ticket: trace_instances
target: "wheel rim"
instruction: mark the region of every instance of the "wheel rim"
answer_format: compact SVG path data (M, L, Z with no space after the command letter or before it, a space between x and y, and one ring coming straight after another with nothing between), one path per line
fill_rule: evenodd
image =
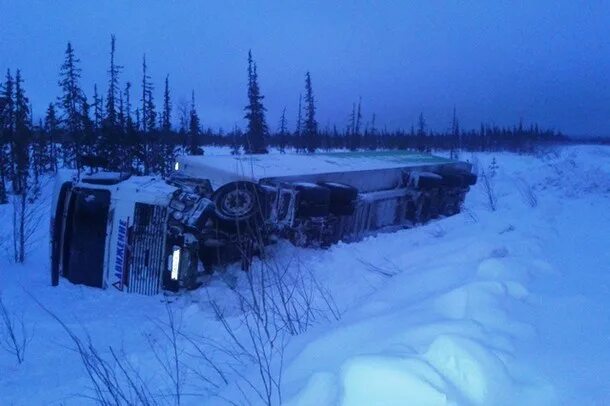
M242 189L236 189L227 193L222 201L221 205L223 212L232 217L238 218L248 214L252 209L254 205L254 200L252 195L249 191Z

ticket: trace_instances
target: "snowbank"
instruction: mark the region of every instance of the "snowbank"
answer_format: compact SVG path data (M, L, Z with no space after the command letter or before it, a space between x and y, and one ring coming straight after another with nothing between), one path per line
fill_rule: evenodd
M280 242L271 252L294 275L307 275L331 294L340 320L323 310L305 331L288 337L281 358L273 358L274 372L281 365L281 402L290 405L427 405L602 404L610 402L606 378L610 372L609 340L610 322L610 255L607 248L610 215L610 148L594 146L566 147L532 157L512 154L464 154L477 168L488 171L493 157L497 164L490 182L497 201L497 212L489 209L489 198L481 182L472 189L462 214L413 229L379 235L354 244L340 244L327 250L306 250ZM209 286L178 297L141 297L62 283L56 289L49 286L46 232L43 226L25 266L13 265L5 254L0 261L0 294L12 313L22 317L32 338L21 366L0 346L0 396L5 404L91 404L92 388L73 343L60 326L31 299L30 293L84 339L87 333L104 359L111 359L110 347L118 351L137 370L161 404L174 403L172 379L164 372L165 351L155 355L153 348L166 349L167 313L170 309L184 336L180 338L181 404L225 404L262 403L255 390L262 388L256 363L226 352L228 338L222 320L233 326L238 337L247 337L239 295L247 294L248 280L237 268L213 278ZM8 226L0 229L2 253L10 251ZM11 206L0 206L0 224L10 224ZM201 344L205 358L185 337ZM317 309L326 309L316 298Z

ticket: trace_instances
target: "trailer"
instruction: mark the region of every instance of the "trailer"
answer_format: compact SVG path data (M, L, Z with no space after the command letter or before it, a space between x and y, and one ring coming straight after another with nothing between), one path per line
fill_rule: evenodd
M175 171L166 179L111 173L99 173L75 179L58 176L54 198L51 228L52 283L57 285L61 276L73 283L143 294L156 294L163 290L176 291L196 288L213 272L228 263L240 261L245 270L253 257L261 254L266 246L280 239L286 239L298 246L327 247L339 241L353 242L376 233L417 226L431 220L459 213L467 192L476 181L470 164L429 155L396 151L295 154L179 156L175 164Z

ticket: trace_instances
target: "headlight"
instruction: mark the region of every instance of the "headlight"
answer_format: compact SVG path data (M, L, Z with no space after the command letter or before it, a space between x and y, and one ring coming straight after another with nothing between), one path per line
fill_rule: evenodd
M176 161L174 165L174 169L175 171L179 171L180 167L180 163Z
M171 271L171 279L174 280L178 280L180 263L180 259L181 251L180 247L174 245L173 250L172 256Z

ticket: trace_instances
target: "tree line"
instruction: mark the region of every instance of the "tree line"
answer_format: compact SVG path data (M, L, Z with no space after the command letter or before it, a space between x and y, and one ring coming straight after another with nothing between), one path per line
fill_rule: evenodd
M132 82L121 82L122 66L116 62L116 40L113 34L110 39L110 49L105 91L101 92L94 86L91 97L87 96L81 85L80 61L72 44L67 44L58 79L59 97L48 105L43 119L34 122L31 105L26 94L21 72L8 70L0 87L0 203L6 203L9 189L15 194L36 186L39 175L65 167L81 171L86 168L101 168L138 174L168 174L177 153L202 154L206 145L228 146L233 154L248 153L267 153L271 147L283 152L290 150L307 153L323 150L344 149L352 150L405 149L426 152L439 149L448 150L456 157L459 150L498 150L527 151L542 142L555 142L563 138L560 133L521 123L512 127L481 125L480 129L463 131L454 112L450 128L440 132L429 131L423 113L411 130L389 130L377 127L375 115L364 121L361 100L353 104L347 123L320 128L316 118L316 104L310 71L305 74L304 95L299 96L298 107L292 130L284 107L277 126L270 127L267 123L264 99L259 84L257 65L250 51L247 60L248 87L244 118L247 124L244 131L237 127L229 131L204 129L195 105L195 94L192 92L190 106L178 106L178 124L172 123L173 105L169 74L164 77L162 99L157 103L154 96L155 86L151 78L145 54L141 66L141 80L136 94Z

